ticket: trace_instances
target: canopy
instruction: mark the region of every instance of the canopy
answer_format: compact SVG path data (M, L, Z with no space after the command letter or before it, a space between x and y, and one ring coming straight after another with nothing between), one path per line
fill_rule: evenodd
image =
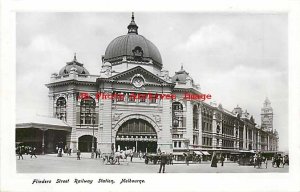
M197 155L201 155L203 154L199 151L195 151L193 152Z
M172 155L183 155L183 152L173 152Z
M203 155L211 155L206 151L202 151Z

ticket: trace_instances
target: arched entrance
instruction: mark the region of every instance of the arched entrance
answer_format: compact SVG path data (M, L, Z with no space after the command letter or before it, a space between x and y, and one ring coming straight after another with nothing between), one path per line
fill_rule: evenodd
M92 144L93 136L88 135L84 135L84 136L79 137L78 142L78 147L81 152L92 152ZM94 137L94 147L95 151L97 147L97 139L98 138Z
M140 152L138 151L144 152L155 153L157 149L157 134L153 126L148 122L146 120L133 118L127 121L122 124L119 128L117 132L116 139L116 150L125 150L126 146L128 150L134 148L136 152Z

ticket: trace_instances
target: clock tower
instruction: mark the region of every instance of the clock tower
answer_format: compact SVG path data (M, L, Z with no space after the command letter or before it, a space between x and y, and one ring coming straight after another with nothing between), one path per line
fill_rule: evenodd
M261 110L261 122L262 128L267 130L268 131L273 131L273 108L271 107L271 103L269 99L267 98L266 98L263 104L263 106Z

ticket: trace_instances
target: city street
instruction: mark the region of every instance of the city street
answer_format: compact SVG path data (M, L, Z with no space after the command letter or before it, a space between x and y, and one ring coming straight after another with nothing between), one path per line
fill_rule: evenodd
M37 158L32 158L28 155L23 155L24 160L18 160L18 156L16 159L17 172L20 173L157 173L159 169L159 165L148 164L147 166L144 162L145 159L133 158L133 162L124 162L120 159L120 165L113 165L103 164L102 160L98 159L90 159L90 153L83 153L81 161L76 159L76 153L71 156L64 155L63 157L57 157L56 154L46 155L38 155ZM266 168L264 163L260 169L251 166L240 166L236 163L230 162L225 162L223 168L219 162L217 168L210 167L210 162L203 162L200 164L192 164L192 163L188 166L181 161L177 163L175 160L174 165L166 165L166 173L255 173L278 172L283 172L285 173L289 171L288 165L283 168L273 168L270 160L268 163L268 168Z

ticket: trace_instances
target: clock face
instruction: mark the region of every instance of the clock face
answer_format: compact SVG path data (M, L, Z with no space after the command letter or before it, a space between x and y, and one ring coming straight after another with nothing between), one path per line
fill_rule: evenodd
M143 86L144 84L144 80L142 76L141 75L137 75L132 78L132 83L135 87L139 88Z

